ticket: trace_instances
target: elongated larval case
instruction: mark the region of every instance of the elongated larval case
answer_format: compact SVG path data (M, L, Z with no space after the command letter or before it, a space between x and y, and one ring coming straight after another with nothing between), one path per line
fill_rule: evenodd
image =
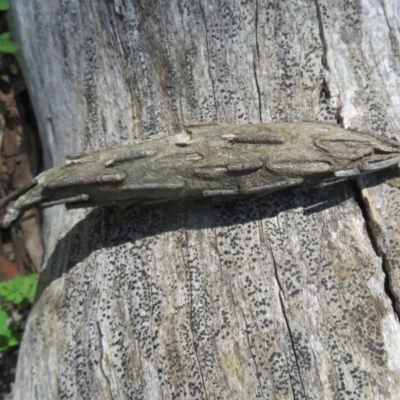
M6 227L28 209L35 206L46 207L63 203L78 207L98 206L183 198L235 196L269 193L293 186L327 184L377 170L398 166L400 159L400 148L396 142L380 139L373 136L329 125L306 123L276 123L270 124L236 125L209 125L187 128L181 133L126 146L70 156L65 166L46 171L34 179L31 183L9 195L1 201L0 207L8 207L2 224Z

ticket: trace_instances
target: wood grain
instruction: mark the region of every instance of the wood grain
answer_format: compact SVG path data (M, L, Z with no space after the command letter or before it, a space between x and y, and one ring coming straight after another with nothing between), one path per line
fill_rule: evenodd
M385 289L385 279L398 269L395 235L399 226L398 189L368 179L361 197L358 187L347 183L306 191L288 190L257 199L214 202L208 199L118 209L65 211L57 209L46 210L44 222L47 255L41 279L41 291L23 339L17 375L16 398L49 399L61 398L132 399L213 398L314 399L397 399L400 387L398 316L391 301L399 292L395 274ZM151 1L112 1L76 2L15 0L11 3L17 41L22 44L28 72L30 93L35 102L47 168L64 165L65 154L107 148L175 134L191 123L216 121L230 125L296 121L328 122L391 139L400 137L397 95L400 91L398 54L400 10L395 0L289 2ZM363 199L372 203L369 215Z

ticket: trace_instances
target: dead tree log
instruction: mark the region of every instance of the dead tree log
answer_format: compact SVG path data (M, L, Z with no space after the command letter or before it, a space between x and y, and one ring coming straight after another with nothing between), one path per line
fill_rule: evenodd
M215 202L204 198L125 208L102 208L66 212L62 207L44 213L44 229L47 248L39 298L30 317L21 348L17 376L16 399L170 399L174 398L353 399L361 398L396 399L400 390L400 328L398 319L400 288L399 177L385 174L318 189L299 191L291 189L272 195ZM400 85L400 10L395 0L289 2L249 1L104 1L16 0L11 3L17 41L22 44L28 78L43 141L47 168L63 165L67 153L105 148L178 133L186 125L203 122L242 124L296 121L327 122L389 138L400 139L399 99Z

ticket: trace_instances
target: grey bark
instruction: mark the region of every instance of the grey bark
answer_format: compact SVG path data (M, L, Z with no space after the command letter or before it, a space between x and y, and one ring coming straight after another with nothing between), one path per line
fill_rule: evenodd
M399 198L398 178L386 175L300 192L290 190L262 197L220 202L203 199L120 209L100 209L65 212L62 207L45 213L44 227L47 249L39 297L27 325L18 362L16 399L130 399L187 398L352 399L358 398L397 399L400 385L399 269ZM47 168L63 165L67 153L105 148L175 133L191 123L212 122L239 124L294 121L341 122L344 127L400 139L400 121L398 110L400 88L399 35L400 8L396 0L288 2L247 1L100 1L14 0L12 7L17 39L22 43L30 86L44 145Z

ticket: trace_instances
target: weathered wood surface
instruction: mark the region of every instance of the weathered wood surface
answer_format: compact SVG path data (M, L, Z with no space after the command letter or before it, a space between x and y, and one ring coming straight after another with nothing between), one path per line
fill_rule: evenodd
M16 399L90 398L105 399L211 398L330 399L397 399L400 388L400 326L392 301L399 297L398 214L398 187L387 180L382 186L378 180L360 180L362 194L355 183L305 191L287 191L261 198L219 202L199 200L136 208L67 212L61 209L45 213L44 227L47 243L47 258L41 281L41 294L28 323L20 353ZM12 5L18 39L22 43L48 167L63 165L65 153L102 148L175 133L192 122L251 123L301 120L342 122L344 126L400 139L399 99L399 6L397 1L272 2L163 1L145 2L97 1L77 2L15 0Z

